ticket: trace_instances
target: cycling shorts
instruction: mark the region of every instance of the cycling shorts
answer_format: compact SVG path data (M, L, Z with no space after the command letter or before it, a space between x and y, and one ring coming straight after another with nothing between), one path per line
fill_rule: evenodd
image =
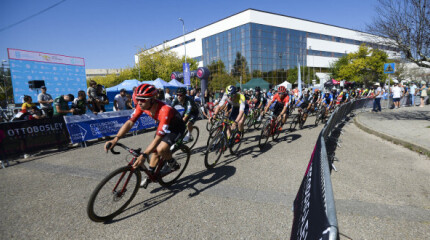
M171 132L167 134L164 135L161 141L165 142L166 143L170 146L174 145L176 142L184 136L185 128L184 128L182 132Z
M196 113L191 113L188 118L188 122L191 122L193 125L198 119L199 112L198 114L198 112Z
M229 117L229 120L234 121L235 121L237 117L239 114L239 107L233 107L233 108ZM249 110L249 106L250 105L246 104L244 112L245 116L248 115Z

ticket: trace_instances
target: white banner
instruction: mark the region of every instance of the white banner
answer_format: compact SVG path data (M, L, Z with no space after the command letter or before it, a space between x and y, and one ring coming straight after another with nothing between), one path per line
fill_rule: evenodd
M85 66L85 62L83 58L65 56L56 54L52 54L22 50L14 49L8 49L8 53L9 59L21 60L32 61L40 62L53 63L69 65L81 66Z

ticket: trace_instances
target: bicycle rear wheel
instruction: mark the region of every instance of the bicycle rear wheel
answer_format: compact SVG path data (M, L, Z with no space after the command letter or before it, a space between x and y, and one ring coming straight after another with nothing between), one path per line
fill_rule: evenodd
M259 145L259 148L262 149L265 147L270 136L270 122L266 122L263 126L261 132L258 145Z
M208 146L208 147L205 154L205 158L204 162L207 169L211 169L212 168L216 165L224 151L224 136L221 132L220 134L215 135Z
M290 131L295 131L299 120L300 115L296 115L293 119L290 125Z
M194 147L197 142L199 138L199 128L197 126L193 126L193 130L191 134L191 135L193 139L194 140L185 143L185 145L187 145L190 149L191 151L193 147ZM188 131L187 129L184 136L188 133Z
M243 132L242 131L240 135L239 132L236 128L231 134L232 134L230 139L229 140L231 144L230 145L229 150L232 155L236 155L240 146L242 142L243 134Z
M190 156L190 151L189 147L185 145L182 145L178 147L176 151L172 153L172 158L175 159L176 163L179 164L179 168L175 169L176 168L170 169L170 171L166 173L160 173L160 175L158 179L159 183L164 187L167 187L171 185L182 175L186 168L189 162ZM160 164L159 167L163 167Z
M118 169L111 173L101 181L91 195L87 207L87 214L92 221L99 222L107 221L112 219L123 211L130 203L135 196L139 188L139 185L141 181L141 172L138 170L133 170L131 166L127 166Z

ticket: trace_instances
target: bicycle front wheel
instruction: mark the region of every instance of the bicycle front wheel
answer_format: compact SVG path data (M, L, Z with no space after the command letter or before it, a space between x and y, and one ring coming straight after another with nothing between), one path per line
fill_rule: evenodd
M130 165L116 170L103 179L98 185L91 195L87 207L87 214L92 221L99 222L107 221L112 219L123 211L130 203L135 196L139 188L139 185L141 181L141 173L138 169L134 170Z
M213 168L218 162L221 156L224 151L225 143L224 135L222 133L215 135L208 146L207 150L206 150L204 163L206 168L209 169Z
M170 172L164 173L158 178L159 183L164 187L167 187L171 185L182 175L186 168L189 162L190 156L190 150L188 146L184 145L181 145L176 151L172 153L172 157L176 162L178 164L178 168L174 168L169 171ZM163 166L158 166L161 167Z
M242 142L243 137L243 133L242 131L239 135L239 131L236 129L230 134L232 134L229 140L230 141L230 145L229 150L232 155L236 155L238 152L238 150Z
M280 128L282 127L282 121L277 121L277 122L274 127L273 131L272 140L275 141L278 139L281 132Z
M199 138L199 128L197 126L193 126L193 130L191 134L193 140L186 143L185 143L189 148L190 150L194 147L197 142ZM188 129L185 134L186 135L188 133Z
M295 131L299 120L300 115L296 115L293 119L290 125L290 131Z
M265 147L270 136L270 123L265 123L262 128L259 140L259 148L262 149Z

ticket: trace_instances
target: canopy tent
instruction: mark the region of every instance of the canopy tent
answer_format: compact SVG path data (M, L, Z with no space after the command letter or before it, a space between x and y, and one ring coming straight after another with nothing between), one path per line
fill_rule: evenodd
M169 82L167 83L173 86L179 87L183 87L185 88L188 86L180 82L175 79L174 79Z
M284 82L276 86L279 88L281 86L283 86L288 89L292 89L292 84L286 81L284 81Z
M135 79L130 79L132 80L125 80L121 83L115 86L107 88L106 91L107 92L118 92L122 89L124 89L127 91L132 91L134 87L136 87L143 83Z
M254 78L244 84L242 84L242 89L251 89L249 88L255 89L255 87L259 86L262 90L264 89L269 90L271 85L270 83L266 81L261 78ZM241 84L236 84L237 87L241 86L239 85Z
M167 82L161 79L162 78L157 78L157 79L153 81L152 86L153 84L156 88L161 89L169 88L170 89L176 89L179 87L171 85Z

